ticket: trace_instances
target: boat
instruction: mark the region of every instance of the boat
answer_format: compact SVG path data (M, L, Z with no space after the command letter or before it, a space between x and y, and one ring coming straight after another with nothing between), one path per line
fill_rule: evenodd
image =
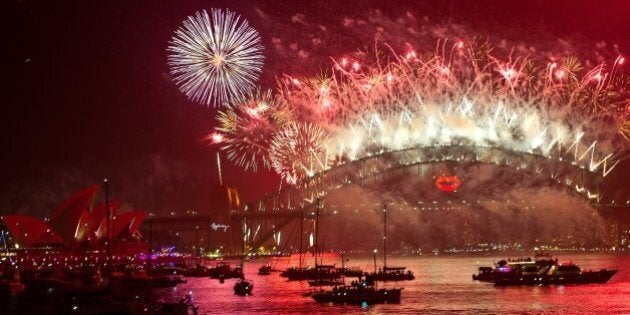
M161 265L159 266L153 266L151 273L154 275L178 275L187 276L187 272L188 270L184 268L176 266L165 265Z
M406 270L406 267L388 267L387 264L387 210L385 205L383 212L383 228L384 232L383 241L383 267L376 270L376 249L374 253L375 271L367 275L366 278L370 281L397 281L414 280L415 278L414 274L410 270Z
M349 277L358 278L364 276L365 272L361 269L357 267L346 267L344 264L345 260L342 254L341 258L342 262L342 267L336 267L335 264L322 264L321 259L323 254L320 254L318 259L320 260L315 262L316 264L314 268L310 267L305 268L293 267L288 268L280 274L282 277L286 277L290 280L297 280L301 281L306 280L329 279L335 279L338 283L342 277Z
M497 263L495 268L492 269L492 280L485 280L499 286L516 285L545 285L584 284L597 283L602 284L607 282L616 274L617 270L608 269L592 270L584 270L571 261L567 262L558 262L558 259L553 259L547 254L542 255L538 254L534 259L528 258L502 260ZM488 271L488 267L484 269L484 274L483 278L487 278ZM477 279L481 276L477 274Z
M335 265L326 265L318 262L318 258L320 258L318 247L318 242L319 214L320 204L318 198L316 209L316 217L314 239L314 268L308 268L296 267L288 268L280 275L291 281L300 281L307 280L311 286L320 286L341 284L342 283L340 279L342 275L335 267ZM301 264L301 253L300 251L300 266Z
M415 278L414 274L410 270L406 270L406 267L390 267L384 266L381 270L381 268L376 272L371 273L366 276L369 279L373 281L397 281L414 280Z
M342 267L338 268L336 268L336 272L341 274L344 277L355 277L359 278L363 276L365 273L361 268L357 267L346 267L345 264L346 260L343 253L342 252L341 257Z
M337 272L334 266L328 265L320 265L315 268L311 269L313 271L307 279L309 286L329 286L342 285L341 274Z
M290 267L285 270L281 272L280 276L286 278L290 281L299 280L305 280L309 277L307 277L307 273L310 268L294 267Z
M184 277L210 277L211 275L209 268L206 267L202 265L197 265L194 267L185 269L183 273Z
M241 278L243 275L241 266L237 266L232 268L229 263L220 262L215 266L207 269L210 278L216 279L220 279Z
M491 267L481 266L483 267L479 267L479 271L477 274L473 274L472 276L473 280L485 282L493 282L494 280L494 269L495 268Z
M251 295L251 293L253 289L253 282L244 278L239 278L237 282L235 283L234 287L234 291L236 295L247 296L247 295Z
M69 296L81 295L82 296L95 296L107 294L110 290L110 286L109 279L102 276L100 270L95 271L93 275L81 277L67 277L68 273L61 269L56 269L51 272L47 270L44 272L35 271L25 272L22 281L26 285L25 289L30 292L57 290L64 292Z
M173 302L159 301L157 305L152 309L154 313L161 314L189 314L190 309L194 315L198 313L198 306L193 305L191 293L182 298L178 301Z
M273 270L272 266L271 265L267 263L259 268L258 275L270 275Z
M343 285L343 281L339 279L312 279L314 280L309 280L307 281L310 287L311 286L332 286Z
M296 266L289 267L280 273L280 276L283 277L288 278L289 281L296 281L306 280L308 277L308 268L302 268L302 261L303 253L302 249L303 241L303 231L304 211L301 215L300 226L300 237L299 260L299 264L296 268Z
M152 288L173 287L180 283L186 282L187 281L178 275L152 275L148 274L146 270L142 269L137 272L129 274L124 275L121 280L122 284L131 287L148 287Z
M362 276L366 273L363 270L358 267L340 267L342 268L337 268L336 271L345 277L357 277L357 278Z
M314 300L319 303L351 304L360 305L382 304L383 303L400 303L402 288L381 289L377 288L374 282L371 282L366 279L360 281L353 281L350 285L336 286L329 290L321 290L311 295Z
M303 280L311 281L315 284L317 280L339 280L342 276L342 274L338 272L334 265L316 265L315 268L289 268L280 275L289 279L287 280L294 281L305 281Z
M237 295L244 296L251 295L253 288L253 281L245 279L244 275L245 255L245 241L244 237L242 241L241 262L241 275L237 281L234 286L234 293ZM243 231L245 231L245 222L243 218Z

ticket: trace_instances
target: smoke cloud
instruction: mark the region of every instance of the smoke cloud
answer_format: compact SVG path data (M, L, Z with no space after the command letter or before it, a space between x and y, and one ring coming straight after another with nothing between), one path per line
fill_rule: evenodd
M206 174L182 161L160 153L154 153L134 161L130 161L125 167L107 175L96 167L89 172L81 168L69 166L49 165L34 167L28 176L12 180L0 188L0 196L3 196L3 202L0 206L0 213L5 214L17 213L30 215L42 218L49 217L53 210L74 193L85 187L102 183L105 177L109 181L109 200L120 200L122 203L120 211L127 211L132 209L150 211L160 215L168 215L172 210L181 212L186 210L207 211L211 208L210 187L216 184ZM104 189L98 192L96 203L105 202Z
M322 238L330 247L341 250L369 250L382 247L383 225L383 207L387 206L387 221L388 245L392 250L429 252L433 249L464 248L480 244L508 245L530 250L539 245L555 244L563 248L590 248L606 244L605 222L587 201L543 177L516 171L508 167L472 164L458 167L439 165L421 167L419 173L371 187L351 186L332 193L327 197L325 210L329 215L320 219ZM438 190L433 183L435 177L448 172L461 178L464 182L457 192L449 193Z

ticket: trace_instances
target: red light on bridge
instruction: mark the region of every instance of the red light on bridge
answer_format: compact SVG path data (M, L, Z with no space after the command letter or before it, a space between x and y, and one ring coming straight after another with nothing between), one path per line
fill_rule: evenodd
M463 182L456 176L450 176L442 175L437 178L435 182L436 187L442 191L447 192L453 192L457 190Z

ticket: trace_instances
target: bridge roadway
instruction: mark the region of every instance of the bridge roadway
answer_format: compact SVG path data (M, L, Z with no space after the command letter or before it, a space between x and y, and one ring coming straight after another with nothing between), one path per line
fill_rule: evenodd
M302 216L302 211L298 210L274 210L272 211L246 211L242 212L234 211L227 213L208 215L175 216L161 217L153 217L149 218L144 221L144 229L167 229L175 231L207 231L211 230L219 232L226 232L231 240L230 244L239 244L242 237L242 228L243 220L251 227L256 226L260 228L260 233L256 233L255 238L249 240L251 248L257 248L272 239L275 233L281 230L292 222L297 222ZM624 224L630 224L630 204L593 204L593 209L608 222L614 222ZM312 209L306 209L305 218L313 219L314 215ZM326 216L326 210L321 214Z
M295 221L302 217L302 212L293 210L291 211L249 211L241 212L233 211L229 213L221 213L210 215L198 215L155 217L147 218L143 223L142 229L144 230L145 235L151 235L150 231L161 230L168 230L180 232L193 231L210 231L222 233L229 239L227 246L233 250L237 250L241 247L234 244L241 244L242 234L242 224L245 221L249 227L255 226L260 228L260 233L256 233L255 239L249 241L251 247L256 248L273 238L274 234L293 221Z
M227 226L231 228L240 226L243 219L250 220L269 220L296 219L302 216L300 211L259 211L241 212L233 211L229 214L201 215L180 216L152 217L145 219L144 224L148 225L167 226L173 230L180 231L184 231L205 230L210 229L217 230Z
M167 226L176 231L184 231L205 230L209 229L218 230L226 226L233 227L237 227L241 225L243 219L250 220L270 220L297 219L301 217L301 211L296 210L290 211L255 211L241 212L233 211L229 214L201 215L180 216L152 217L148 218L144 221L144 225L150 225ZM630 205L608 204L602 205L598 204L594 204L594 208L602 216L616 220L620 220L624 222L630 222ZM305 217L310 217L314 215L309 212ZM321 215L325 215L324 211Z

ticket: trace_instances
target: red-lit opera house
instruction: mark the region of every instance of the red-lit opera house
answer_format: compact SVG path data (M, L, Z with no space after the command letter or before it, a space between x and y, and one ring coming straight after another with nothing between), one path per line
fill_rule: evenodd
M126 255L133 255L147 251L147 245L138 230L147 213L143 211L133 211L117 213L121 202L115 201L109 203L110 215L108 223L106 204L94 205L100 185L95 185L80 190L64 201L53 211L48 222L31 216L17 214L0 216L0 218L13 238L13 247L33 252L38 250L55 248L67 252L78 253L87 251L94 252L105 252L107 240L111 240L110 254L119 256Z

